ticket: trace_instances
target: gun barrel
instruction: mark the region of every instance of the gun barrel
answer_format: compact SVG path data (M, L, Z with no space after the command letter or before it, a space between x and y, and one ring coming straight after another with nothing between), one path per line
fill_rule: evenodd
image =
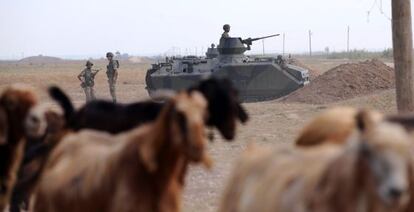
M268 38L273 37L279 36L281 34L275 34L273 35L266 36L262 37L256 38L251 39L251 41L254 41Z
M251 45L253 41L255 41L268 38L273 37L279 36L281 34L273 34L275 35L271 35L262 37L254 38L250 38L242 40L242 42L246 44Z

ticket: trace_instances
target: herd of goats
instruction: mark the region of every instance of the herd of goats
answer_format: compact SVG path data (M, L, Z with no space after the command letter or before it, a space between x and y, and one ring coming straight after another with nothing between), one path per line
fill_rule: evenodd
M234 140L238 121L245 124L249 116L239 101L237 91L229 80L209 78L188 89L164 96L162 102L145 101L128 104L118 104L101 100L89 102L77 109L65 93L57 87L49 87L49 93L60 109L38 101L35 91L25 86L8 86L0 95L0 211L64 212L69 211L127 212L131 211L156 212L180 211L181 198L188 167L191 163L211 167L212 163L206 149L209 128L216 128L226 141ZM295 212L414 211L414 115L385 115L373 110L339 107L324 111L304 127L293 145L279 145L272 148L249 146L236 165L222 197L219 212L229 212L290 211Z

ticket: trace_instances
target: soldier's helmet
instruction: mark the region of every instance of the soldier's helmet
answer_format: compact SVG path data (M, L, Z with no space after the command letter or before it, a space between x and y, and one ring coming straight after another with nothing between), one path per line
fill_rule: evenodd
M93 63L88 60L86 63L86 66L93 66Z
M223 24L223 30L225 31L229 31L230 29L230 25L229 24L225 24L224 26Z
M107 52L106 55L106 57L114 57L114 54L111 52Z

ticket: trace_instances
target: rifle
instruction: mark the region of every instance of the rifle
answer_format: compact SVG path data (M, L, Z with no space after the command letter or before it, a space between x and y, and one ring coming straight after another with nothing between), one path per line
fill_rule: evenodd
M100 67L99 69L95 69L92 71L95 71L93 75L94 76L100 71L101 71Z

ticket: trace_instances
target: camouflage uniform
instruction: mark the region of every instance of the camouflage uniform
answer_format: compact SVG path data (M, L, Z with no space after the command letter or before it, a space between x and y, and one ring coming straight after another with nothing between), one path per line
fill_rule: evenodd
M95 75L100 71L98 70L92 70L91 68L93 64L91 62L87 61L87 68L84 69L78 76L79 80L81 80L81 86L83 89L85 93L86 97L86 101L88 102L96 99L94 92L93 85L94 87L94 81Z
M221 38L229 38L229 33L227 32L223 32Z
M109 52L107 54L108 61L109 59L109 63L107 66L107 72L106 72L108 79L110 93L112 97L114 103L116 103L116 92L115 94L116 89L115 88L116 82L118 75L117 69L119 68L119 63L117 60L113 60L113 54Z

